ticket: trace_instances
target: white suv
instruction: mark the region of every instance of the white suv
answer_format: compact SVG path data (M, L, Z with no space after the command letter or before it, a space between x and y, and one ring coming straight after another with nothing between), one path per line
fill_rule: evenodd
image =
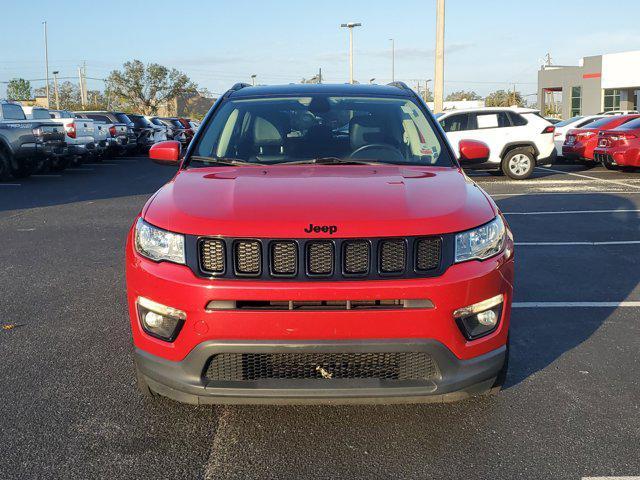
M459 154L459 141L465 139L482 141L488 145L491 153L487 162L475 168L486 169L498 173L503 173L514 179L526 179L533 173L535 166L553 163L557 155L554 143L554 126L542 117L537 110L513 107L506 108L485 108L450 111L436 115L438 121L445 132L454 150Z

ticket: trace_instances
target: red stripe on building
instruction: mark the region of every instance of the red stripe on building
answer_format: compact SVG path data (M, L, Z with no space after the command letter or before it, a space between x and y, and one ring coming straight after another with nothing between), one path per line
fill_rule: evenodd
M590 73L588 74L583 74L583 79L600 78L601 78L602 74L600 73Z

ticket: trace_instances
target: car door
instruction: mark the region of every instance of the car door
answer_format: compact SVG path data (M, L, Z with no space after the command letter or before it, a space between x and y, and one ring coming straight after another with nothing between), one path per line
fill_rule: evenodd
M506 143L508 143L513 130L510 119L505 111L493 111L489 110L470 113L469 124L473 129L473 136L467 134L465 138L481 141L488 145L490 149L490 155L489 162L494 163L501 163L501 154Z

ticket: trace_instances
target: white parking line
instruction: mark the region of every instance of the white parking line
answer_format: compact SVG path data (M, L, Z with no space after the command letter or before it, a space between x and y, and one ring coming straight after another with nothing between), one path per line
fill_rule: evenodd
M621 301L619 302L516 302L512 303L512 308L635 308L640 307L640 301Z
M17 187L21 186L21 184L9 183L0 183L0 186L17 186Z
M600 178L582 174L570 172L567 172L550 168L544 167L536 167L542 170L554 172L588 179L620 185L633 188L639 188L640 190L640 185L636 185L624 182L613 180Z
M115 163L86 163L83 165L92 166L116 166L120 164Z
M640 240L636 241L612 241L590 242L586 241L564 242L516 242L515 245L518 246L594 246L617 245L635 245L640 244Z
M64 171L92 171L95 169L91 168L68 168Z
M640 212L640 209L614 209L612 210L576 210L554 211L521 212L505 212L504 215L549 215L572 214L593 214L616 213L635 213Z
M52 177L50 178L56 177L60 177L63 175L57 174L32 174L31 177L34 178L47 178Z

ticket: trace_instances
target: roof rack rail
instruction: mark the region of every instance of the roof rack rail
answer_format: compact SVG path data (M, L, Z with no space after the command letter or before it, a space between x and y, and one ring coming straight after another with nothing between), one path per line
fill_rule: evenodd
M239 83L234 84L231 88L224 93L222 97L225 98L229 97L232 93L241 89L252 86L250 84L242 82L237 82Z
M393 82L387 84L387 85L405 90L414 91L404 82L399 81L395 81Z

